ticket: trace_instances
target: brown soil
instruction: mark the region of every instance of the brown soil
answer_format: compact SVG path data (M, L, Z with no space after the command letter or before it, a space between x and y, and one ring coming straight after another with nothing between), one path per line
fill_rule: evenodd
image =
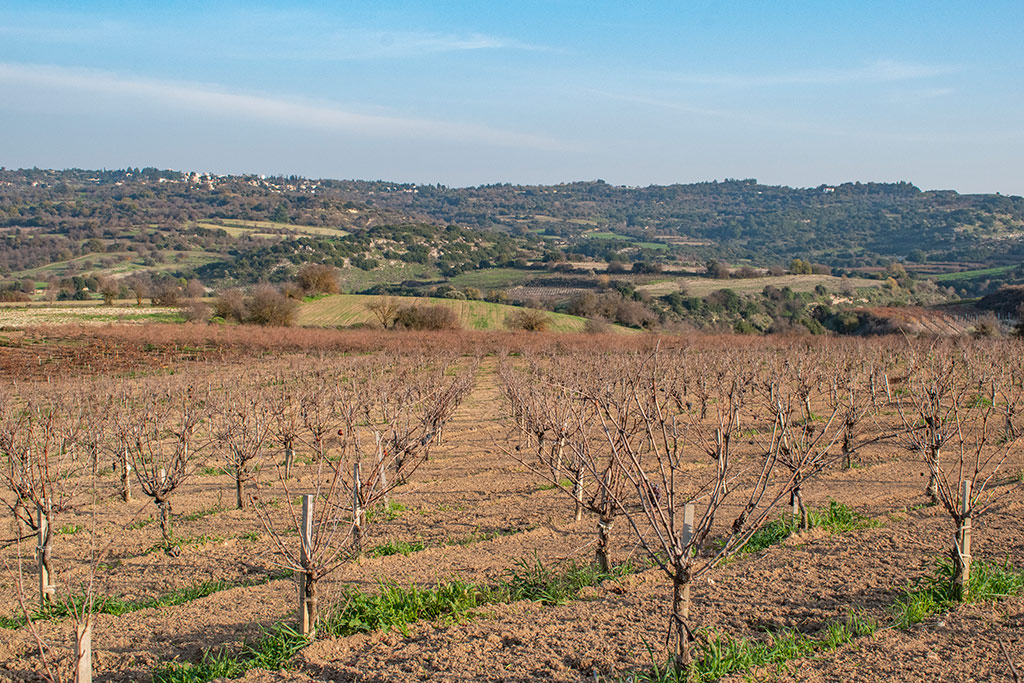
M935 557L948 551L951 524L938 508L907 509L924 502L924 467L890 445L873 447L863 454L864 467L830 473L808 486L804 496L812 506L836 499L886 525L837 536L815 530L718 568L694 590L694 616L701 627L744 637L762 637L766 629L791 628L812 632L856 609L885 622L888 608L908 582L928 572ZM297 655L295 672L250 671L244 681L579 681L622 674L662 658L671 587L662 573L652 570L585 591L583 599L556 608L529 603L489 606L464 623L417 623L408 634L381 633L320 640ZM477 387L447 430L445 444L393 498L406 507L397 519L370 524L368 548L389 540L423 540L429 548L411 555L368 559L344 564L328 581L326 601L344 584L370 590L383 578L403 584L427 584L450 575L477 582L494 582L519 559L536 557L546 564L593 556L594 521L571 524L572 507L563 492L539 489L539 479L496 448L505 435L493 361L485 361ZM101 544L109 552L96 579L96 592L133 598L154 596L203 581L257 579L275 571L273 545L252 510L226 510L177 524L178 535L199 540L175 558L148 550L159 542L158 524L127 530L128 523L155 515L155 508L143 499L124 505L115 498L115 476L105 476L96 506L64 521L95 529L57 537L56 580L66 588L85 580L90 547ZM995 605L965 607L905 631L887 630L813 659L792 662L783 680L831 681L922 680L1006 680L995 641L1005 639L1019 661L1024 653L1024 598L1016 597ZM289 578L227 590L178 606L96 617L94 667L97 681L147 681L156 662L177 658L195 662L206 648L234 648L272 623L294 619L295 585ZM1023 500L1018 482L1007 482L1004 503L975 524L975 557L1010 561L1024 567ZM39 665L30 628L0 631L0 679L35 680ZM173 501L178 516L228 505L234 500L229 477L197 475ZM0 552L0 615L17 613L14 548ZM624 520L615 526L615 561L637 553ZM267 481L267 496L279 497L282 520L302 481L284 487ZM72 626L69 621L38 624L42 638L69 643ZM454 542L493 532L508 534L462 546ZM1024 463L1019 451L1008 471L1018 471Z

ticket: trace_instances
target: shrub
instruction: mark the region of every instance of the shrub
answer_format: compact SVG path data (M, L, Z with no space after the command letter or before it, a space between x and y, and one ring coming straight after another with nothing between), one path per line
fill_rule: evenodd
M296 302L288 298L275 288L267 283L256 286L247 301L248 315L246 322L270 326L293 326L298 313L298 306Z
M248 316L246 298L241 289L233 288L224 291L216 299L213 305L215 314L225 320L232 320L238 322L242 322L246 320Z
M306 293L313 294L324 293L331 294L340 291L335 269L329 266L321 264L307 263L300 267L296 275L296 282Z
M420 306L414 305L401 308L398 312L396 318L396 326L412 330L451 330L460 329L461 325L457 315L453 309L440 305L432 305Z
M212 316L213 310L210 306L200 301L192 300L185 303L180 312L187 322L207 322Z
M545 331L551 325L551 317L544 312L536 309L520 309L509 313L505 318L504 324L507 329L536 332L537 331Z

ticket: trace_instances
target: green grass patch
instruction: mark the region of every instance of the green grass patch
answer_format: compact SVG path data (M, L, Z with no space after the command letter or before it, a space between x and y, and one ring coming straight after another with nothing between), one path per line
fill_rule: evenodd
M408 542L404 541L390 541L370 549L366 554L369 557L383 557L397 555L408 556L415 552L423 551L427 547L423 542L419 541Z
M399 518L406 509L406 506L394 500L390 500L385 504L375 506L364 511L366 521L370 523L375 522L388 522Z
M551 482L545 483L538 486L536 490L541 491L552 490L559 487L570 489L573 487L573 482L568 479L562 479L557 485Z
M698 637L703 641L698 654L688 669L677 670L671 662L654 662L649 670L631 673L620 679L624 683L710 683L729 675L757 669L778 673L784 671L786 663L791 660L810 656L838 648L858 638L874 634L878 627L876 622L854 612L843 621L832 622L816 634L806 634L791 629L767 634L766 640L738 639L719 633L703 633Z
M904 596L897 600L893 607L894 623L897 627L906 628L936 614L947 611L959 603L953 582L954 568L952 560L948 558L940 558L931 573L919 579L906 589ZM1020 593L1024 588L1024 570L1019 570L1007 561L1001 564L976 560L972 562L966 603L992 602Z
M281 572L254 579L235 581L220 580L205 582L177 589L156 597L136 600L130 600L117 596L93 596L93 613L118 616L141 610L182 605L228 589L261 585L270 581L290 576L290 572ZM34 610L31 615L33 621L55 621L71 617L76 611L80 612L87 599L86 595L75 595L45 607ZM19 628L27 623L23 615L0 617L0 628Z
M144 528L149 525L154 523L155 519L151 516L139 519L132 522L127 525L125 529L132 530L138 530Z
M292 657L310 642L288 625L279 623L265 632L253 643L245 645L237 655L230 655L225 649L218 652L207 651L198 663L177 662L164 662L153 671L153 683L203 683L224 678L239 678L251 669L257 668L273 671L289 668Z
M558 569L546 568L539 560L518 562L497 585L486 586L455 579L438 581L435 585L426 587L403 587L393 582L381 582L379 592L371 593L349 587L343 593L339 602L321 615L317 625L319 633L336 637L379 631L397 631L407 636L413 623L426 620L444 623L454 623L472 617L474 610L489 604L505 603L517 600L534 600L548 605L559 604L578 598L582 589L636 571L633 565L621 565L606 573L589 566L569 563ZM245 645L237 655L230 655L225 651L207 651L198 663L164 662L154 670L153 683L204 683L220 678L239 678L252 668L275 670L288 667L290 658L309 642L285 624L277 624L252 644Z
M68 523L59 528L57 534L66 535L72 535L77 533L83 529L84 527L80 525Z
M220 543L225 540L223 537L203 534L204 535L189 537L174 537L169 541L162 540L142 552L143 556L157 552L173 553L187 547L195 547L213 543Z
M1003 266L963 271L952 273L946 273L934 276L934 280L940 283L974 279L974 278L997 275L1013 270L1018 265L1010 265L1008 266Z
M182 522L189 522L196 521L205 517L223 512L227 509L218 505L217 505L211 508L202 509L189 513L174 516L175 521Z
M836 534L862 529L882 526L882 522L869 518L854 511L846 505L833 500L825 508L808 510L808 528L823 528L831 533ZM799 516L785 515L780 518L767 523L754 533L740 553L757 552L782 542L788 537L799 530Z
M408 625L423 620L454 622L469 616L471 610L489 602L489 591L475 584L454 579L449 581L439 581L433 588L403 587L391 582L381 583L379 593L366 593L350 588L343 593L339 604L324 615L317 626L322 632L337 637L369 632L397 630L408 636Z

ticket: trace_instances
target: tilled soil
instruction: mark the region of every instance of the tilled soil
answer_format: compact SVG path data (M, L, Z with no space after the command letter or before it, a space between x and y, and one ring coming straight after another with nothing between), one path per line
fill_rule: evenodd
M809 484L804 497L815 507L835 498L885 525L834 536L817 529L721 566L695 587L693 613L699 627L741 637L764 637L765 631L789 627L811 633L855 610L886 623L889 607L909 582L929 572L936 556L947 552L953 525L937 507L914 509L924 501L923 465L901 459L896 445L877 445L862 453L863 468L832 472ZM319 640L296 656L297 670L285 672L250 671L244 681L592 681L594 674L613 677L662 659L671 583L656 569L583 591L582 599L552 608L528 602L488 606L463 623L417 623L408 634L379 633ZM327 581L325 603L342 585L371 590L384 578L402 584L427 584L450 576L481 583L494 583L519 560L535 558L549 566L570 558L589 560L594 552L594 521L573 524L571 503L561 491L541 490L538 478L497 448L505 434L493 363L483 366L478 386L447 429L446 442L392 498L405 507L396 519L371 523L366 547L392 540L422 540L428 547L409 556L370 558L344 564ZM97 531L59 535L56 550L57 581L71 587L86 579L91 538L102 538L107 553L96 578L96 592L135 599L154 596L209 580L256 581L277 570L272 541L252 510L225 510L176 524L176 534L196 541L174 559L153 548L160 540L158 524L125 528L156 513L149 502L116 502L113 475L108 475L89 516L66 520ZM995 642L1003 638L1020 661L1024 601L1017 596L997 605L967 606L904 631L888 629L812 659L791 662L784 680L832 681L917 680L1000 680L1006 669ZM196 661L207 648L234 648L275 622L294 619L295 585L290 578L230 589L177 606L95 617L94 666L96 681L148 681L154 664L169 659ZM1003 504L975 523L975 557L1024 564L1024 538L1019 521L1024 508L1018 482L1008 482ZM34 680L39 666L33 634L25 628L0 631L0 678ZM181 516L232 505L232 482L225 476L196 476L173 502ZM7 565L1 578L0 614L12 615L18 610L13 567L15 550L0 553ZM267 481L263 496L279 498L278 522L287 526L290 506L302 489L301 480L285 486ZM625 521L616 524L612 540L616 562L638 553ZM73 626L69 621L37 624L44 640L69 643Z

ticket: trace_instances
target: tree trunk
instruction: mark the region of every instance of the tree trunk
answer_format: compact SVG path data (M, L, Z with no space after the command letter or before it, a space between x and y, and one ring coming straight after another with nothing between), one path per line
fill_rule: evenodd
M353 544L356 555L362 555L363 525L363 513L361 497L361 489L360 466L358 462L353 466Z
M119 468L120 466L120 493L121 497L124 502L131 502L130 468L128 452L126 448L120 455Z
M583 466L578 466L574 474L575 481L573 493L575 501L575 511L574 520L579 523L582 520L583 512L583 487L582 483L583 471Z
M171 543L173 534L171 511L171 504L169 500L157 500L157 505L159 509L160 522L160 526L163 539L167 544Z
M929 477L926 494L932 504L939 504L938 482L936 474L938 466L940 454L940 448L934 445L930 450L929 456Z
M294 450L290 445L285 448L284 473L285 479L290 479L291 475L291 472L294 460Z
M970 501L972 483L969 479L961 483L961 497L959 514L957 520L957 526L952 553L954 572L953 582L955 595L959 601L966 602L969 596L969 592L971 561L971 536L972 526Z
M675 637L675 651L673 655L674 666L677 673L682 674L690 666L692 659L692 644L693 638L692 631L689 626L690 608L690 581L688 568L687 570L677 570L673 583L673 598L672 613L670 619L670 638ZM685 680L681 676L679 680Z
M40 598L40 604L45 607L54 603L55 589L52 576L52 536L51 519L41 505L37 508L38 547L37 545Z
M596 561L602 572L606 573L610 572L611 568L609 557L610 533L613 523L613 519L611 515L602 512L598 522L598 541L595 556Z
M236 506L239 510L244 509L245 505L243 494L244 482L245 476L242 470L238 469L236 472L235 482L236 494Z
M315 638L316 633L317 611L317 599L316 582L311 571L300 572L299 595L300 602L299 613L299 627L300 634L305 636L311 640Z

